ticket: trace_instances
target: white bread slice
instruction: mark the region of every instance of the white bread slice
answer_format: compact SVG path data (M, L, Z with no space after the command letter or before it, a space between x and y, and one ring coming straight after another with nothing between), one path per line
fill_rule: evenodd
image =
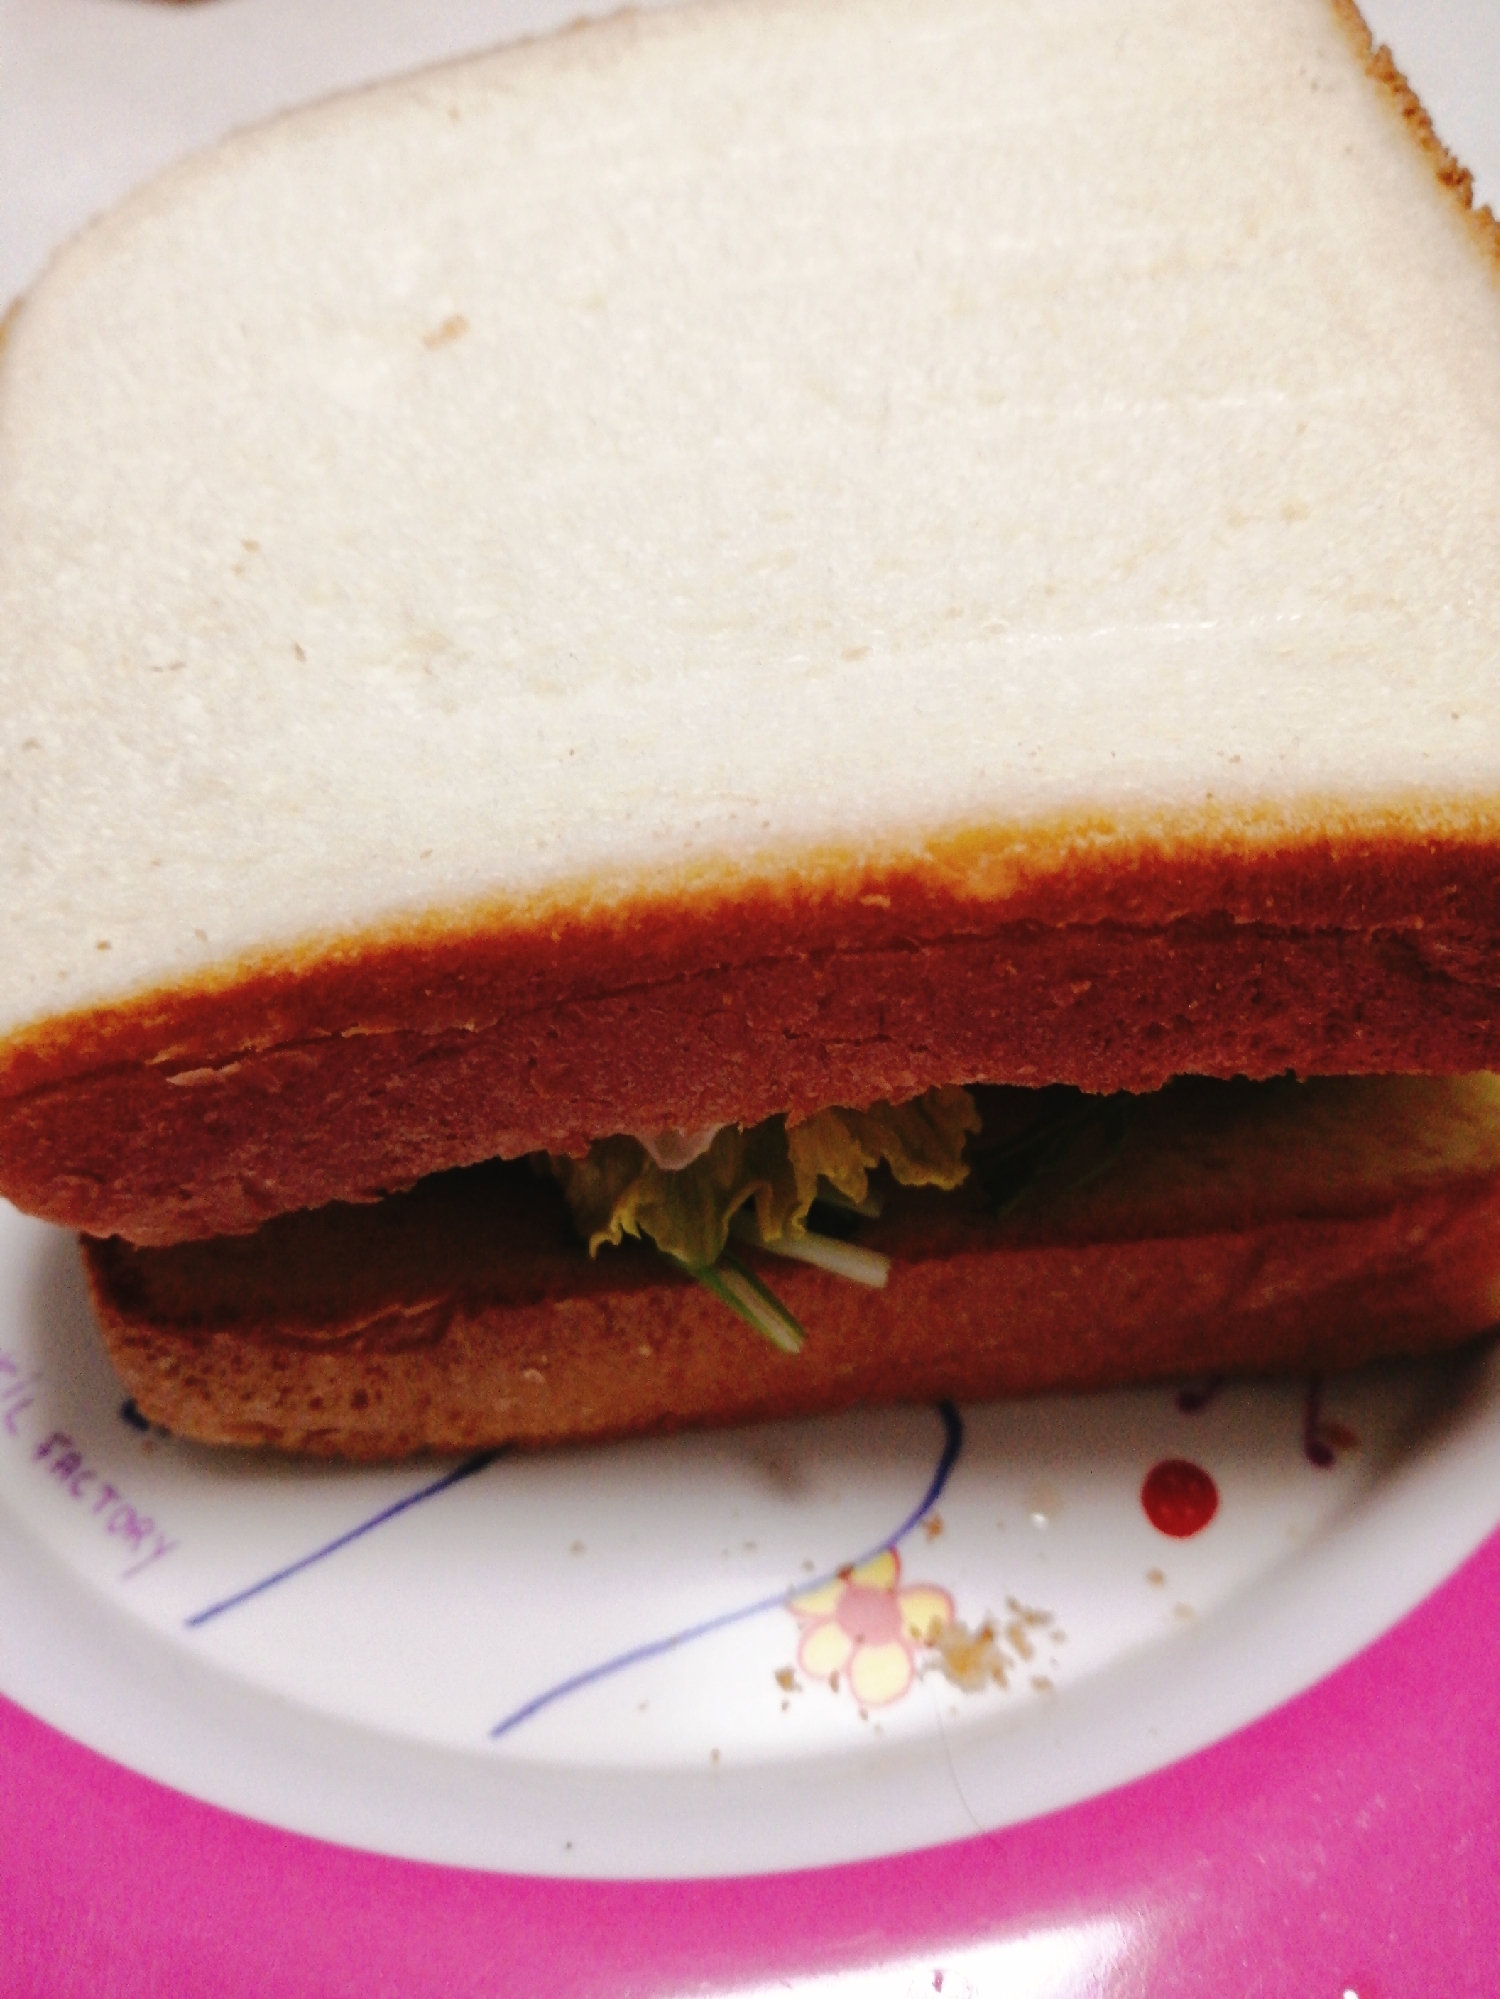
M389 1183L486 1151L581 1142L614 1124L692 1125L978 1077L1149 1085L1177 1068L1478 1067L1500 1056L1500 569L1500 293L1491 230L1391 76L1371 78L1348 12L1325 0L1004 6L985 0L713 0L504 52L294 115L168 174L67 250L13 320L0 380L0 1189L59 1218L160 1239ZM892 1037L890 1062L840 1067L837 1046L877 1039L892 985L788 1067L763 1033L683 1082L675 984L768 961L924 947L1013 925L1242 925L1268 918L1310 954L1267 1016L1300 1012L1290 1037L1244 1028L1248 972L1194 959L1189 995L1151 992L1116 1058L1085 1014L1057 1051ZM388 1059L297 1101L296 1130L410 1086L418 1055L396 1038L475 1035L502 1021L519 1056L468 1124L423 1103L419 1144L388 1123L336 1168L279 1176L288 1136L220 1083L291 1103L289 1071L336 1067L351 1033L384 1035ZM1423 1031L1436 973L1418 929L1464 960L1444 1033ZM656 996L637 1030L559 1011L640 984ZM1104 986L1115 943L1046 976L1060 1007ZM568 1052L528 1097L542 1048L513 1025L531 1009ZM217 1118L236 1133L218 1193L198 1198ZM568 1068L600 1045L630 1082L616 1094Z

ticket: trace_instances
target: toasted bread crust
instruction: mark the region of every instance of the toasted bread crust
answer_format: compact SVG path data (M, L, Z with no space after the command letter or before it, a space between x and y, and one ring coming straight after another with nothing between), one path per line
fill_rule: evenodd
M1440 184L1454 196L1480 248L1500 267L1500 222L1488 208L1476 207L1473 200L1473 175L1439 139L1427 111L1385 45L1378 43L1354 0L1330 0L1335 14L1346 30L1368 75L1384 89L1411 137L1429 161Z
M421 1255L422 1191L378 1254L357 1210L330 1226L300 1215L245 1243L142 1252L120 1242L86 1244L90 1281L111 1356L142 1413L184 1437L370 1460L502 1444L534 1446L819 1413L855 1405L1097 1389L1156 1378L1236 1372L1334 1370L1384 1355L1440 1352L1488 1327L1500 1305L1500 1181L1433 1186L1360 1213L1272 1218L1177 1235L1076 1240L1059 1231L1008 1230L970 1212L944 1218L926 1200L871 1240L894 1252L889 1285L879 1292L777 1259L761 1267L810 1332L801 1355L780 1354L692 1281L632 1244L590 1262L567 1234L551 1190L519 1186L515 1175L478 1191L505 1185L508 1206L474 1207L448 1247L449 1279L433 1287L433 1258Z
M0 1113L0 1190L20 1206L70 1226L150 1244L245 1230L285 1210L374 1197L452 1165L543 1148L577 1152L605 1132L696 1126L910 1095L947 1081L1072 1082L1090 1090L1154 1089L1174 1074L1460 1072L1500 1066L1500 876L1490 841L1390 839L1243 856L1225 852L1091 861L1086 854L989 902L967 878L932 867L847 872L840 881L753 889L725 902L662 899L540 925L379 936L315 961L263 969L222 990L170 994L67 1022L12 1048Z

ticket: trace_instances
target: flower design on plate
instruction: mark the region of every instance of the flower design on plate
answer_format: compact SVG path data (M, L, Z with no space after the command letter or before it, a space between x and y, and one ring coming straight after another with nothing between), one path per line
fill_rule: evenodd
M954 1601L947 1591L925 1583L900 1588L900 1560L894 1548L887 1548L868 1561L840 1572L832 1581L789 1599L788 1607L802 1626L797 1662L810 1679L845 1674L855 1698L866 1707L887 1705L903 1697L913 1682L917 1649L930 1644L954 1616Z

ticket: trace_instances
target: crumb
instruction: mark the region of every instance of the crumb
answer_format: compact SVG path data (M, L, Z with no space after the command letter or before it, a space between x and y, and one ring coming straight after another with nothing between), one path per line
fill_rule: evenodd
M924 1522L924 1532L927 1539L931 1541L939 1537L944 1531L944 1525L941 1515L934 1513Z
M993 1624L988 1621L972 1632L958 1619L940 1628L931 1643L939 1669L950 1682L966 1691L978 1692L991 1682L1003 1688L1007 1686L1009 1663L999 1642Z
M742 1543L742 1550L745 1552L757 1552L757 1543L752 1540L748 1540Z
M1032 1675L1030 1681L1032 1688L1039 1692L1046 1693L1054 1690L1054 1684L1051 1678L1044 1675Z
M858 1708L859 1719L864 1722L868 1722L869 1718L868 1710L862 1706Z
M829 1684L830 1688L835 1694L839 1691L840 1677L838 1670L834 1670L829 1676Z
M1145 1578L1150 1585L1157 1587L1165 1586L1166 1578L1164 1573L1160 1568L1154 1567L1146 1571Z
M774 1677L778 1684L786 1694L801 1690L794 1668L787 1666L776 1670Z
M1060 1628L1054 1628L1048 1635L1054 1643L1062 1643L1067 1641L1068 1634Z
M804 1559L801 1566L803 1572L809 1574L813 1573L815 1565L811 1559Z
M468 321L462 314L454 313L445 318L437 327L422 335L422 344L430 350L452 343L468 331Z
M712 1765L719 1765L721 1758L721 1752L716 1746L710 1750L710 1761Z
M1184 1602L1179 1602L1173 1605L1173 1616L1180 1621L1190 1621L1195 1617L1195 1612L1192 1606Z
M586 1552L585 1545L582 1541L575 1539L570 1545L569 1550L570 1554L579 1555Z
M1007 1596L1007 1608L1012 1614L1005 1628L1005 1637L1011 1649L1020 1660L1030 1662L1035 1655L1030 1633L1048 1628L1052 1622L1052 1614L1035 1607L1026 1606L1013 1596Z
M783 1698L780 1703L780 1707L782 1712L788 1711L791 1704L789 1699Z
M649 1704L648 1700L643 1700L638 1705L637 1711L643 1713L648 1710Z

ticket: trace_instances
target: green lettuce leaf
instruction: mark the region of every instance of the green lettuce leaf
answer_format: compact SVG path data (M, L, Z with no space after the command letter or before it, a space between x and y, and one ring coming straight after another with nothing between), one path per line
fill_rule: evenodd
M757 1232L765 1243L804 1235L807 1214L822 1184L856 1205L868 1198L870 1174L883 1164L900 1184L955 1188L967 1175L964 1140L981 1127L974 1101L964 1089L941 1087L897 1107L883 1101L863 1111L831 1109L791 1126L777 1116L746 1130L726 1125L699 1159L674 1172L659 1167L637 1139L622 1135L598 1141L581 1160L552 1155L547 1163L562 1188L576 1225L594 1254L603 1243L618 1244L624 1235L647 1236L662 1250L696 1269L714 1265L726 1247L731 1220L742 1207L753 1206Z

